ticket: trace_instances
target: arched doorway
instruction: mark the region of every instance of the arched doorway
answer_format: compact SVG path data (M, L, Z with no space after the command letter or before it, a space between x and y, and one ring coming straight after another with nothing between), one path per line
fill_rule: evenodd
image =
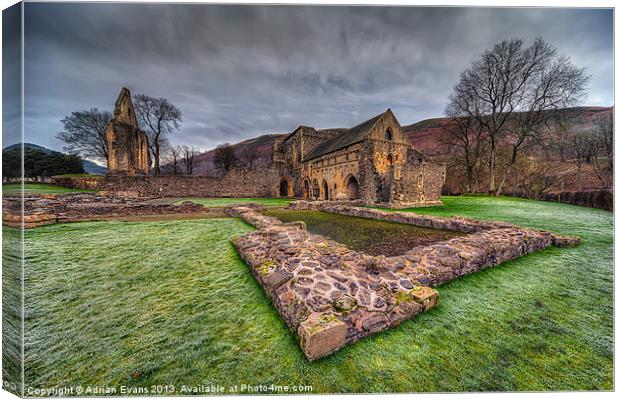
M289 195L289 184L287 180L286 179L282 179L280 182L279 189L279 196L282 197L288 197Z
M329 198L329 186L328 186L326 181L324 179L323 181L323 185L322 183L323 191L322 195L323 193L322 199L326 200L326 202Z
M387 157L387 162L388 166L391 166L393 163L393 158L392 154L389 154Z
M307 179L304 179L303 184L303 198L310 198L310 187L309 183Z
M327 182L324 180L323 179L322 186L323 191L323 195L322 199L327 200L329 200L329 190Z
M354 176L351 175L347 180L346 186L347 198L351 200L356 199L358 199L359 195L359 188L357 180Z

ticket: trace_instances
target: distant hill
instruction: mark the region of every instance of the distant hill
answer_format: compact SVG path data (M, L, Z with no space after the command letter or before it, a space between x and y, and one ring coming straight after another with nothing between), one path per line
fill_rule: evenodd
M24 143L24 147L30 149L38 150L42 151L46 153L51 153L56 151L49 149L45 147L30 143ZM10 151L15 149L19 149L21 148L21 144L14 144L4 148L3 151Z
M83 166L86 173L95 174L104 174L107 172L107 168L99 165L96 163L89 160L83 160ZM58 152L42 146L36 144L30 143L24 143L24 147L30 149L38 150L42 151L46 153ZM14 144L4 148L3 151L8 151L20 148L20 144Z
M445 117L428 119L409 125L403 127L404 132L406 133L414 147L430 155L438 155L441 151L442 136L450 128L450 118ZM556 112L563 113L575 126L575 130L585 130L593 127L593 120L598 116L605 113L613 113L613 107L574 107L562 109Z
M86 173L93 174L102 174L102 175L107 173L107 168L89 160L83 160L83 166Z
M442 117L423 120L413 124L403 126L403 130L409 138L414 148L432 156L441 154L442 136L448 129L450 118ZM256 164L259 167L268 167L271 163L271 159L274 142L279 138L283 138L287 134L268 134L234 144L235 152L243 165L243 159L242 155L246 148L259 154ZM566 113L575 124L577 129L588 129L592 127L593 118L602 113L613 113L613 107L573 107L563 109L557 112ZM215 170L213 163L215 150L211 150L198 155L195 159L195 174L202 175L213 174Z
M240 162L240 166L244 165L243 153L248 150L254 153L258 154L258 158L254 161L254 167L258 168L269 167L271 163L273 148L276 139L285 137L287 134L266 134L258 137L246 140L232 145L235 150L235 153ZM210 150L196 156L194 162L194 174L199 175L211 175L215 173L215 167L213 162L215 153L215 150Z

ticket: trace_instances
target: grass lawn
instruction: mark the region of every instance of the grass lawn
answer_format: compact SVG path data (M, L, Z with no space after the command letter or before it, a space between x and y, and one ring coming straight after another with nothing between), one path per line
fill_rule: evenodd
M189 201L209 207L223 207L234 204L257 203L266 206L286 206L292 201L287 198L208 198L190 197L188 198L182 198L175 201L174 204L179 204L184 201Z
M93 222L46 226L26 231L26 385L39 388L72 385L125 385L138 387L174 383L178 394L181 384L243 384L312 385L315 392L373 392L613 389L613 216L611 212L555 203L508 198L446 197L444 207L416 209L421 213L439 215L461 215L484 219L496 219L582 237L583 244L575 248L552 248L451 282L440 287L440 306L396 328L372 336L316 362L308 362L279 316L229 242L230 236L251 231L251 227L236 219L147 222Z
M80 189L76 189L57 186L51 184L37 183L28 183L24 185L24 193L43 194L59 194L73 192L95 192L95 190ZM21 188L21 184L3 184L2 187L3 194L16 194L20 192Z

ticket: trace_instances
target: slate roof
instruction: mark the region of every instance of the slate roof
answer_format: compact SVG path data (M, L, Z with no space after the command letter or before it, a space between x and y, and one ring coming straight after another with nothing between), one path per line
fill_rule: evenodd
M325 130L338 131L338 134L332 138L321 143L310 152L307 157L304 158L304 161L313 159L338 150L359 142L363 140L374 125L385 113L391 111L388 109L387 111L357 125L349 129L327 129Z

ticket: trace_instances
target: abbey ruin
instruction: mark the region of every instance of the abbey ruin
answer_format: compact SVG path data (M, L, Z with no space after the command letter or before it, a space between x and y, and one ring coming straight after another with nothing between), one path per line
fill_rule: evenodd
M113 174L140 175L147 175L149 172L149 166L148 137L139 127L130 92L128 89L123 87L116 101L114 111L113 119L108 122L107 129L108 155L108 173Z
M409 207L441 204L440 198L441 188L445 179L445 165L430 164L423 154L413 149L392 111L387 111L349 129L318 129L301 125L277 144L274 150L274 163L279 173L278 195L325 200L359 200L364 204L383 204L394 207Z
M315 200L338 201L354 201L360 204L401 208L441 204L440 196L445 177L445 165L430 163L423 154L413 148L391 109L351 128L319 129L301 125L289 134L277 139L273 147L271 167L256 169L233 168L221 177L197 176L149 176L148 137L139 128L129 90L123 87L115 105L114 117L108 125L108 163L109 173L106 178L92 179L85 177L57 179L57 184L136 196L181 197L193 196L210 197L294 197Z

